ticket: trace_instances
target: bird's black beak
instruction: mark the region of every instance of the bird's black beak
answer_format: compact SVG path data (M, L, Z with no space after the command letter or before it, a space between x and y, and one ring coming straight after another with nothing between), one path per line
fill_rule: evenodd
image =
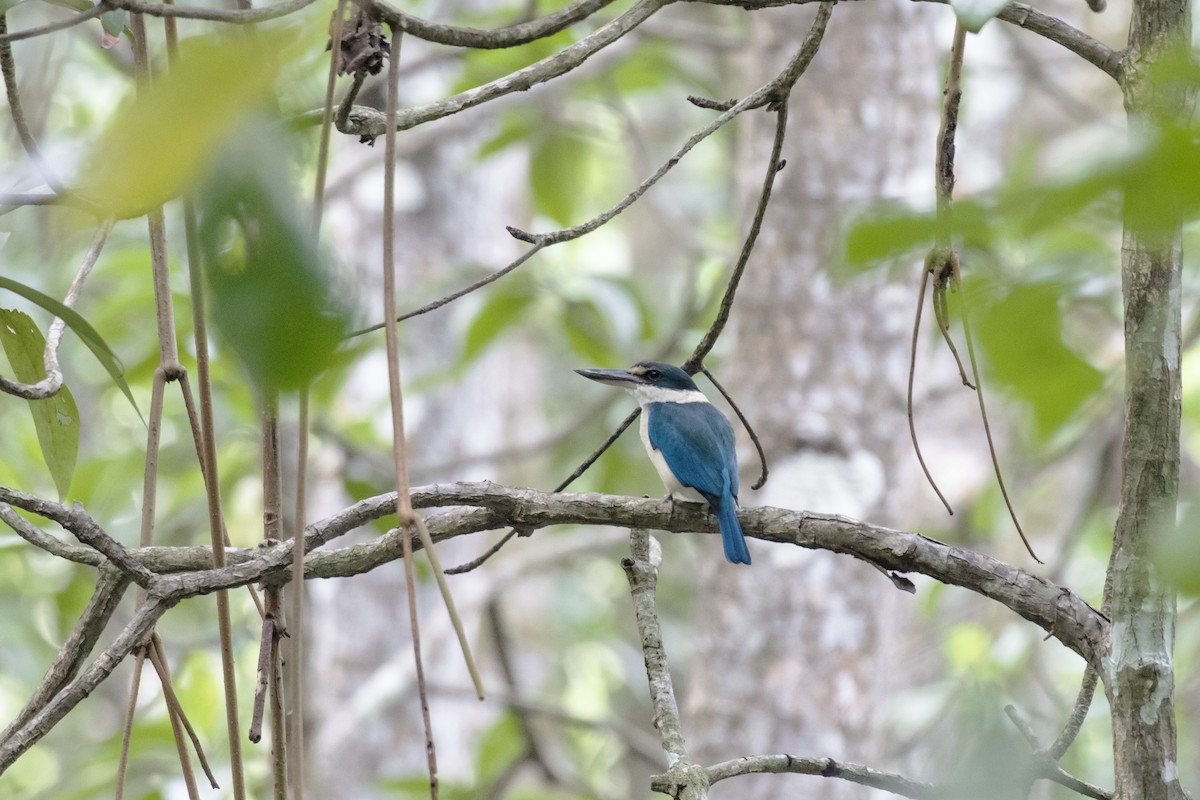
M576 369L577 373L592 380L609 385L627 387L631 384L638 384L644 382L641 377L624 369Z

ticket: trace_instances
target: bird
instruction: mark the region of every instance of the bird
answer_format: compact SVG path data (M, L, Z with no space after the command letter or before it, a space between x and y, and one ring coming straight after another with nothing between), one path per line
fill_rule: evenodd
M644 360L627 369L576 369L578 374L595 381L625 389L634 395L642 409L640 434L648 455L668 491L668 498L707 503L718 519L726 559L735 564L751 564L751 559L737 515L738 475L733 429L725 415L708 401L687 372L678 366Z

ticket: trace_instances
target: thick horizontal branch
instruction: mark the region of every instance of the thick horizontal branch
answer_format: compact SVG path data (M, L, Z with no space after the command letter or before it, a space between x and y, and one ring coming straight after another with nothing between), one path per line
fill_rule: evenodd
M897 531L846 518L771 507L742 509L740 517L746 535L762 540L846 554L891 571L922 574L995 600L1036 625L1098 668L1107 649L1108 623L1104 616L1066 588L975 551L943 544L917 533ZM689 532L718 533L717 523L702 505L599 494L556 494L479 482L428 486L412 490L413 507L424 509L469 506L428 516L428 527L434 541L505 527L532 529L565 524L648 528L677 533ZM290 579L291 540L267 547L228 551L228 566L213 570L207 548L148 548L126 551L129 557L156 574L151 590L173 603L188 597L262 581L279 583ZM344 577L366 572L400 557L401 534L394 531L368 543L325 552L311 552L350 530L395 512L395 495L391 493L366 499L306 528L306 577ZM53 519L73 510L0 487L0 499Z
M384 0L356 0L373 18L405 33L427 41L450 46L475 49L499 49L519 46L555 34L585 19L609 4L614 0L580 0L567 7L536 19L488 30L432 23L406 13Z

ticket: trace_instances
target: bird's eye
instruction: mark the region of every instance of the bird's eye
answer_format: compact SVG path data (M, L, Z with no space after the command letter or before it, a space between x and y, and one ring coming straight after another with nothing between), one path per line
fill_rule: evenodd
M656 380L662 376L660 371L656 369L653 369L646 372L645 377L651 380Z

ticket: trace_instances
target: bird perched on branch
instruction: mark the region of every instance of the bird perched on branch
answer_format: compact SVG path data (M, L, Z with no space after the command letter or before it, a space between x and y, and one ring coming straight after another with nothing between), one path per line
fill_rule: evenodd
M590 379L632 392L642 408L640 431L647 453L668 491L668 498L708 503L718 520L726 558L733 563L750 564L751 560L737 514L738 476L733 430L727 418L709 402L688 374L679 367L657 362L641 362L628 369L580 369L575 372Z

